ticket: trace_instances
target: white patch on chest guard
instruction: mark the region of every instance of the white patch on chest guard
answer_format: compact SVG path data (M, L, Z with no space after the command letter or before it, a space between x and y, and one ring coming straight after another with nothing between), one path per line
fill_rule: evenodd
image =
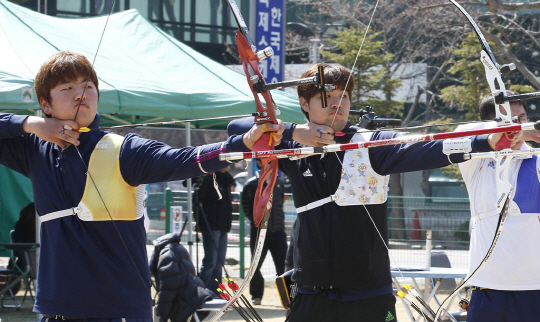
M108 140L102 140L96 145L95 150L107 150L109 148L109 144Z
M335 201L339 206L381 204L387 201L389 176L380 176L372 169L369 158L368 149L364 149L350 150L346 152L344 157L340 183L335 194L336 198ZM358 133L353 136L351 142L366 142L365 134L370 139L371 133L366 133L362 134Z

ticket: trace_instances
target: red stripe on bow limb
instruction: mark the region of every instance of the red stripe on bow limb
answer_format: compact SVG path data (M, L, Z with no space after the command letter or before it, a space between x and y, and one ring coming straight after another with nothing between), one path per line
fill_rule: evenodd
M276 115L277 106L268 90L263 90L262 86L266 84L263 76L259 69L259 63L261 55L254 52L252 41L245 33L240 23L240 28L236 32L236 40L238 50L247 79L255 100L256 110L254 114L256 124L261 124L270 123L277 124ZM262 169L260 169L260 177L254 201L253 217L255 225L259 226L266 212L271 210L273 198L273 190L277 177L278 167L276 158L266 158L262 163ZM272 133L266 132L256 143L253 147L252 151L265 151L272 150L276 141ZM266 106L262 104L259 95L263 96ZM270 52L266 55L271 55Z

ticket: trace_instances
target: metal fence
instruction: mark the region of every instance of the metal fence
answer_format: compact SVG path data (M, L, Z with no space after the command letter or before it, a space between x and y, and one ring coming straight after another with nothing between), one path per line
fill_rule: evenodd
M391 240L397 243L415 244L417 240L421 242L425 239L425 231L430 229L433 233L433 242L443 248L460 249L468 249L469 243L469 225L470 215L469 200L465 198L443 198L390 196L388 202L389 235Z
M388 202L390 260L393 266L409 266L424 267L426 258L424 249L425 243L425 233L428 229L432 231L432 242L434 249L446 252L454 268L466 268L468 264L469 228L469 221L470 215L468 199L454 198L435 198L390 196ZM152 218L148 237L148 243L160 236L175 229L182 231L182 242L190 251L195 265L199 268L203 256L202 239L195 229L195 220L190 224L187 203L187 192L171 191L166 198L166 213L157 218ZM251 259L249 247L250 235L250 227L249 220L245 219L241 210L239 194L233 192L233 206L234 210L232 228L229 234L226 268L231 276L243 277L243 270L248 268ZM296 214L292 195L287 194L284 206L286 231L289 239ZM264 277L271 278L275 276L274 264L269 253L261 268ZM175 207L182 206L182 218L174 222L170 206Z

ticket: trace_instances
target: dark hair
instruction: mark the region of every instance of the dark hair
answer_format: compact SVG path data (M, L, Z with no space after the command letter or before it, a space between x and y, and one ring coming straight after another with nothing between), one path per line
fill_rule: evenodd
M495 109L495 105L494 98L493 94L489 94L484 97L479 105L479 111L481 120L491 120L495 119L496 114ZM516 103L521 105L524 109L528 115L528 104L523 100L517 100L510 103ZM506 91L506 96L515 95L515 93L511 91Z
M84 55L78 53L67 51L61 51L51 56L41 67L36 77L34 85L38 99L42 98L50 104L51 102L50 90L62 82L72 81L75 80L82 75L94 83L98 92L98 99L99 97L99 92L98 79L95 71L92 65Z
M318 71L318 66L322 65L324 69L324 78L326 83L334 85L338 90L346 90L350 98L354 87L354 78L350 76L350 72L345 68L339 65L319 64L311 66L307 71L302 74L301 78L306 78L315 76ZM301 85L297 87L298 96L306 99L309 104L310 99L319 93L319 90L315 84L310 84L308 85ZM302 110L305 116L309 119L308 113Z

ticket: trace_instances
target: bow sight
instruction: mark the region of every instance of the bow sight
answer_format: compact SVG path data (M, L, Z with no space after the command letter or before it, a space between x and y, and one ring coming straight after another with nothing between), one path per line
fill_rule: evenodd
M359 115L359 119L356 125L361 128L364 128L368 130L374 130L388 126L401 126L401 119L393 119L380 117L376 116L374 110L373 112L373 107L368 105L364 111L364 109L358 110L350 110L349 115Z
M271 83L266 83L257 75L250 77L250 81L252 85L253 90L257 93L263 93L269 90L275 89L279 89L296 86L303 85L309 85L313 84L317 87L321 94L322 105L325 109L327 106L326 97L327 96L323 93L332 91L336 89L336 86L331 84L326 84L324 78L324 69L323 65L318 64L318 72L314 76L305 78L287 81ZM265 112L255 112L252 116L261 117L266 117ZM269 54L272 55L273 51ZM269 57L267 56L262 58Z
M502 91L498 91L498 93L494 95L496 105L497 104L502 104L505 102L509 102L528 99L539 98L540 96L540 92L534 92L521 94L511 95L505 95Z
M315 84L319 90L327 92L335 90L336 86L329 84L324 83L323 70L323 65L318 66L319 71L315 76L294 80L280 82L270 83L266 84L259 76L255 75L250 78L251 83L253 84L253 88L257 93L261 93L269 90L276 89L280 89L294 86Z

